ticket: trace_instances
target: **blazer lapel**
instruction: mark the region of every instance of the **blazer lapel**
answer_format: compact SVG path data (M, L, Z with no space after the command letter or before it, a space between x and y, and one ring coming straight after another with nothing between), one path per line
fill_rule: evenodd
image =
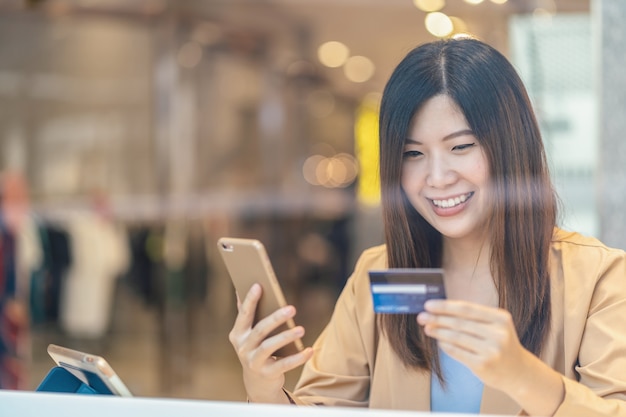
M411 369L398 360L390 346L386 343L378 349L377 361L372 381L370 396L370 407L375 408L421 411L430 411L430 373L422 370Z
M430 411L430 399L431 395L430 388L430 372L422 371L410 371L410 375L405 384L402 384L399 388L404 391L402 396L404 404L402 408L409 410L415 410Z

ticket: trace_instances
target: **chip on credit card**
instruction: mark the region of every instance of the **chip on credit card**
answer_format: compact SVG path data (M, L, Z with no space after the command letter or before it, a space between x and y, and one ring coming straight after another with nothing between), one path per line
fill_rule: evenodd
M385 314L416 314L424 311L424 303L430 299L446 299L443 277L443 270L439 268L415 268L413 269L399 269L375 270L369 271L371 293L373 298L374 312Z

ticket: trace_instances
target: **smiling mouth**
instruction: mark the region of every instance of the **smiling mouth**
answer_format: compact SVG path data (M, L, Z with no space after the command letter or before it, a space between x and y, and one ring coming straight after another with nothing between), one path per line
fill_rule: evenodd
M461 204L465 202L475 194L471 191L470 193L464 194L454 198L439 200L433 199L432 202L436 207L443 208L452 208Z

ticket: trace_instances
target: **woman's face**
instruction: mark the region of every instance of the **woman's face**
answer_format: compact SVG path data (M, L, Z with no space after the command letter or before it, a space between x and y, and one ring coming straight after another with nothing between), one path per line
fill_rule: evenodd
M488 206L489 180L489 171L488 162L481 146L471 130L463 114L451 98L445 95L439 95L428 100L414 116L404 148L401 185L414 208L437 230L445 237L455 239L481 239L490 210Z

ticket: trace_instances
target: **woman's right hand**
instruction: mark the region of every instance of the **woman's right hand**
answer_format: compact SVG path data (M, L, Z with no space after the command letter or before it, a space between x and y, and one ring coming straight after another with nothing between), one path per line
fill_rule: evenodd
M285 379L284 373L305 363L313 354L312 348L307 348L296 354L282 358L273 357L274 352L304 335L304 328L300 326L282 332L274 336L268 337L271 332L291 318L295 316L296 310L292 305L281 308L253 325L256 308L262 293L260 284L254 284L242 302L237 298L238 313L234 325L229 334L229 339L237 354L243 369L243 380L249 401L265 403L289 403L289 399L283 391Z

